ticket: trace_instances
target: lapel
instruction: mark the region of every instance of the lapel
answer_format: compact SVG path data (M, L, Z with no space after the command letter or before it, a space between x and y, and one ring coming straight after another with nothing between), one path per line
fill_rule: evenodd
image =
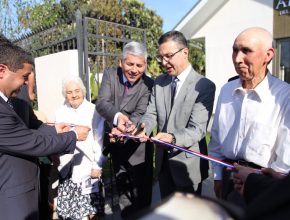
M140 88L143 82L143 77L141 77L139 81L136 83L130 88L129 88L128 92L126 96L122 98L122 100L120 104L120 110L122 110L135 96L136 98L136 96L140 90ZM124 88L124 84L122 81L122 93L123 95Z
M164 104L167 116L168 114L169 116L171 109L171 87L172 77L168 75L167 74L163 82L164 83L163 90Z
M11 109L11 108L5 101L2 97L0 97L0 101L3 105L9 112L13 114L19 119L22 121L22 120L19 116L15 111L16 110Z
M10 111L15 113L14 110L12 110L10 106L9 106L7 102L5 102L5 101L0 95L0 101L6 109Z
M117 69L117 77L114 78L115 82L115 90L112 91L112 94L116 94L114 95L115 97L115 105L118 109L122 108L119 106L121 106L123 95L124 90L123 75L122 70L119 66Z

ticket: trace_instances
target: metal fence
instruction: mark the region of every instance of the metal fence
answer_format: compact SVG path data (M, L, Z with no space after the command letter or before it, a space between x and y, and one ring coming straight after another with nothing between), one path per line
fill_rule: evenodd
M116 67L118 64L118 59L124 45L128 42L134 40L146 44L146 30L114 22L86 17L82 17L81 12L77 11L74 18L59 22L48 27L43 27L39 29L14 40L14 43L24 48L32 53L34 57L38 57L63 51L67 50L76 49L78 50L79 75L82 79L87 89L87 99L91 101L91 83L96 83L97 87L100 85L99 74L103 72L105 68ZM90 82L90 78L95 79L95 82Z

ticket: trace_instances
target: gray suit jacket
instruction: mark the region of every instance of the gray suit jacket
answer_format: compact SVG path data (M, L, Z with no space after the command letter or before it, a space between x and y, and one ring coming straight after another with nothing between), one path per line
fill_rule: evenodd
M192 69L182 86L174 102L174 104L171 111L171 85L172 77L166 74L159 76L155 81L149 105L145 114L142 118L141 121L145 123L146 132L150 132L157 124L158 132L174 133L176 140L176 145L188 148L195 151L200 152L200 151L207 152L204 139L208 122L212 113L215 91L215 87L214 83L197 73ZM181 153L176 151L169 155L169 162L171 171L175 184L181 186L187 185L191 183L197 184L201 181L200 162L199 158L183 152ZM156 165L157 173L161 172L160 171L163 159L164 148L157 147L156 152ZM187 168L182 170L181 167ZM201 140L203 144L201 145Z
M144 74L141 78L133 87L129 89L127 96L123 98L124 87L123 78L123 74L121 68L116 69L107 69L104 73L100 90L97 98L96 105L96 109L101 116L105 118L108 127L107 132L110 132L113 127L113 120L116 113L120 112L128 116L131 121L136 124L138 123L142 115L145 113L153 84L153 80ZM136 165L141 163L145 161L145 144L137 144L133 141L128 141L123 147L122 145L122 150L118 151L118 158L121 162L128 161L132 165ZM110 145L106 139L106 135L104 138L104 145ZM116 151L117 145L112 146Z

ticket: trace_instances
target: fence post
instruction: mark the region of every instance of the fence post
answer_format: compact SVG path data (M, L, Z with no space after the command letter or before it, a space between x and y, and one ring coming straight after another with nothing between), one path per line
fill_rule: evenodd
M83 28L82 15L79 9L76 12L76 35L77 43L78 57L79 75L83 82L86 87L86 97L90 102L90 95L89 82L89 78L88 74L86 74L84 67L84 37Z

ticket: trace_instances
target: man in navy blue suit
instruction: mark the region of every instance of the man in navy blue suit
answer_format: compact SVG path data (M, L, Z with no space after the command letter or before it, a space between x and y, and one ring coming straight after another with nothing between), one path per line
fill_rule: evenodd
M68 125L60 124L54 127L45 125L41 125L35 130L29 129L22 119L16 113L8 101L13 93L17 93L22 85L27 82L27 79L32 70L34 65L34 61L31 55L19 47L14 45L1 36L0 37L0 129L0 207L1 219L10 220L39 220L38 211L39 171L37 163L37 157L60 153L70 152L74 150L77 140L85 140L88 134L89 128L82 126L75 126L74 131L64 132L69 130Z

